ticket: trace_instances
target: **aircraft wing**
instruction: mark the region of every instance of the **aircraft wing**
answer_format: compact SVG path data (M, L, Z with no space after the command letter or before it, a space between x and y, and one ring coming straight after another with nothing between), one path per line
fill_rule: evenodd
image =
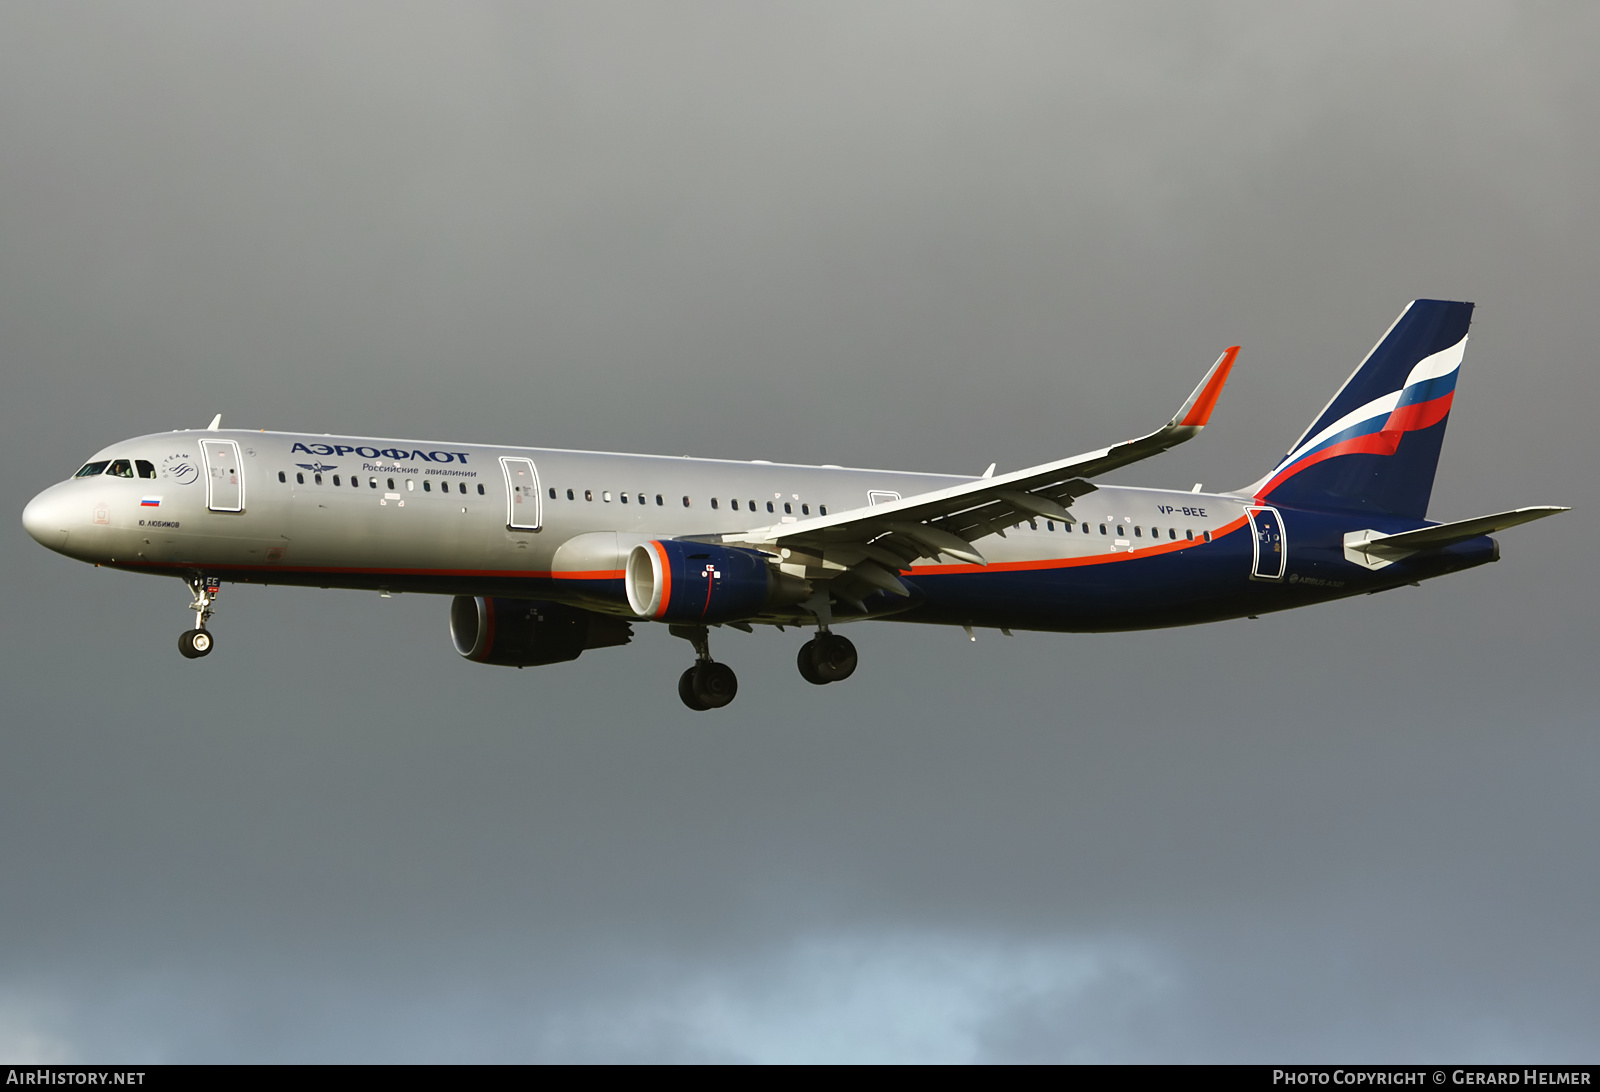
M1149 457L1197 436L1208 421L1240 349L1237 345L1226 350L1168 423L1148 435L1065 459L1004 474L990 476L891 502L721 536L721 542L778 553L785 569L812 579L841 579L835 591L854 600L877 589L908 595L896 574L918 558L946 555L972 564L987 564L972 542L1026 519L1040 517L1073 522L1069 508L1075 500L1097 488L1086 479Z

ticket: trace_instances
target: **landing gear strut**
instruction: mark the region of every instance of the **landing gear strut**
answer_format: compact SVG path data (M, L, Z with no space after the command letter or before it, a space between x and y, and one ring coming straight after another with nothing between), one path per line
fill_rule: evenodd
M702 625L671 625L668 630L672 635L690 641L696 651L696 662L679 677L678 690L680 698L689 709L702 711L724 707L733 700L737 692L737 679L733 670L726 665L712 660L709 649L709 635L707 627Z
M205 625L214 612L213 604L220 589L220 578L196 575L188 578L187 582L193 594L193 600L189 609L195 613L196 627L181 634L179 640L179 651L186 658L194 659L208 655L214 646L214 640Z

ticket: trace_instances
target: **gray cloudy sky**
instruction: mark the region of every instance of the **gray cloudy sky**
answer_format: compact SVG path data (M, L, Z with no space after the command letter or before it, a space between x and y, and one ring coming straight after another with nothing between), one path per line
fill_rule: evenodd
M75 564L35 546L14 517L3 535L5 752L0 775L0 1057L18 1060L706 1060L1595 1061L1600 1037L1595 672L1595 304L1600 258L1600 8L1586 4L52 4L0 5L0 435L15 507L112 439L223 419L233 425L972 472L1070 455L1161 423L1223 346L1244 344L1232 384L1203 439L1116 477L1133 485L1238 487L1280 455L1409 299L1432 295L1480 304L1430 514L1445 520L1545 502L1576 511L1502 536L1504 563L1391 594L1261 619L1149 634L1006 637L880 624L858 627L864 667L847 685L813 689L793 671L797 634L717 635L743 686L726 714L689 714L673 691L688 647L656 630L568 665L519 672L461 662L449 647L443 599L229 587L210 660L180 659L181 586Z

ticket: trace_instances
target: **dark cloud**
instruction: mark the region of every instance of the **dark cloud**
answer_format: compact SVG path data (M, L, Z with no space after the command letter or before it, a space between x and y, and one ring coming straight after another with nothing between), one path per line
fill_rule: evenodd
M741 5L105 7L55 3L0 12L0 438L21 502L113 438L223 419L250 426L973 471L1091 449L1163 421L1222 346L1245 348L1212 430L1188 449L1116 475L1130 484L1236 486L1260 476L1411 297L1470 298L1480 303L1433 505L1440 519L1553 502L1576 511L1502 536L1503 564L1396 593L1263 620L1141 635L1005 636L862 626L863 670L847 686L812 689L793 672L794 634L717 635L743 680L739 702L720 716L688 715L671 691L687 649L661 632L558 668L507 671L460 662L448 646L442 600L230 587L218 618L222 648L201 666L174 655L185 600L175 585L69 564L11 528L6 554L7 761L0 770L0 1055L93 1060L962 1060L1530 1060L1585 1057L1600 1015L1593 933L1596 740L1587 678L1598 629L1583 552L1594 523L1592 301L1597 270L1594 15L1565 5L1348 6L1319 13L1273 5Z

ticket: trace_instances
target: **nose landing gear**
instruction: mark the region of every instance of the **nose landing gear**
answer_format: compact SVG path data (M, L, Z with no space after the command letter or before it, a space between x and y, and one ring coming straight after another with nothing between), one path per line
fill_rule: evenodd
M707 626L693 626L671 625L668 630L672 635L690 641L696 652L696 663L680 676L678 690L680 698L687 707L693 710L702 711L724 707L732 701L737 693L737 679L733 670L726 665L712 660L709 651L709 636Z
M179 651L185 658L194 659L208 655L214 646L214 639L206 628L206 623L214 613L213 605L220 588L220 578L195 575L188 578L187 582L193 594L193 600L189 609L195 613L196 627L181 634L179 638Z

